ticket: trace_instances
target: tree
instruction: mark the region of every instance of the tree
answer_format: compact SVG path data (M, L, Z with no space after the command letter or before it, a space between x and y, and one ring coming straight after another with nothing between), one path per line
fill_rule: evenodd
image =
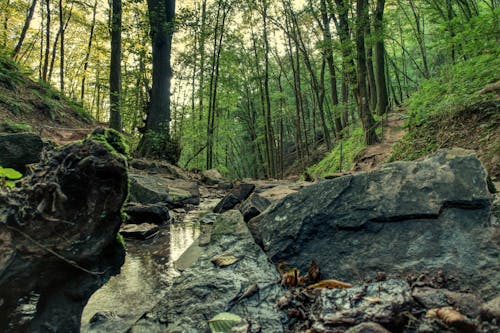
M172 76L172 70L170 62L171 58L171 53L172 39L174 31L175 0L147 0L151 31L152 47L152 81L151 98L143 136L136 152L141 156L165 158L175 162L176 156L170 156L170 154L175 152L170 151L169 146L172 142L169 134L170 112L170 83Z
M121 53L122 55L121 46L122 12L122 5L121 0L113 0L112 5L111 32L111 48L110 71L110 121L109 123L110 127L120 132L122 131L122 123L120 111L121 83Z
M19 53L23 44L25 37L34 14L37 2L37 0L33 0L30 7L20 35L20 37L16 46L11 55L15 58Z
M377 95L377 115L383 115L388 110L388 95L386 79L385 60L384 30L383 19L385 0L377 0L374 15L374 32L376 40L375 41L375 53L374 57L375 61L375 76Z
M368 94L366 82L367 73L365 43L365 25L369 24L368 19L368 11L367 0L357 0L356 17L356 37L357 65L358 69L357 73L358 107L365 138L365 144L370 145L378 142L378 138L375 131L375 122L369 108L368 99Z

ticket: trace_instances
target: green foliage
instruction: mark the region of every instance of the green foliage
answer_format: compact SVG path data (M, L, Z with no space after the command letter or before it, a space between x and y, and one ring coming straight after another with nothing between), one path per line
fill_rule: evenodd
M452 114L464 108L488 98L489 97L476 93L487 84L496 81L500 79L500 73L494 68L500 68L500 52L493 52L495 53L481 55L458 63L454 65L445 66L436 77L423 81L416 93L412 95L408 102L409 112L409 119L406 125L416 126L421 125L429 117L438 114Z
M4 122L0 122L0 132L9 133L32 132L32 128L31 125L24 123L18 123L10 121L2 121Z
M2 188L8 187L11 188L15 186L15 183L12 181L15 180L22 178L22 174L14 169L10 168L4 168L0 166L0 183Z
M208 321L209 326L212 333L229 333L235 325L239 324L243 319L237 315L230 313L224 312L220 313Z
M124 249L126 249L126 243L124 237L119 233L117 233L116 238L116 242Z
M130 149L128 145L124 136L120 133L113 129L107 128L98 128L91 133L86 140L90 140L97 141L101 143L112 153L122 155L128 158L130 151Z
M16 90L18 86L25 82L22 74L23 72L16 62L6 54L0 51L0 85L10 90Z
M307 169L307 173L313 177L324 177L332 174L336 172L348 170L353 167L353 161L356 155L365 147L364 142L364 135L361 127L356 127L347 138L342 141L342 147L339 142L321 161ZM342 149L342 168L340 168L341 150Z

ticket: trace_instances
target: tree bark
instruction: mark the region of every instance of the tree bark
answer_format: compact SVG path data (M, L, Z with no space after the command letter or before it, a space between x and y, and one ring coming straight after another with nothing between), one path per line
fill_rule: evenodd
M367 0L357 0L356 17L357 18L356 25L356 35L357 65L358 69L357 74L358 94L358 105L360 117L362 123L365 139L365 145L371 145L378 142L378 138L375 131L375 122L369 108L368 101L368 93L365 79L367 75L365 45L365 38L364 34L365 30L364 26L367 24L368 18Z
M167 147L170 143L169 127L170 119L170 92L171 88L170 83L172 76L172 69L170 64L172 40L174 30L175 0L147 0L148 10L151 29L153 66L152 69L152 84L150 108L147 117L145 131L138 148L139 155L144 156L166 158L175 163L176 156L170 156L171 151Z
M51 19L50 0L46 0L45 4L46 8L46 14L45 39L45 51L43 59L43 66L42 71L41 80L46 82L47 80L48 68L49 63L50 43L50 27Z
M110 119L109 124L111 128L121 132L122 130L122 124L120 110L121 86L121 37L122 15L122 4L121 0L112 0L111 34L110 84Z
M90 28L89 39L85 55L83 66L82 80L81 87L81 92L80 99L83 104L85 92L85 84L87 73L89 62L89 60L92 48L92 44L96 22L96 16L98 0L95 0L93 8L92 21Z
M377 0L374 16L374 31L376 39L375 42L375 78L377 90L377 114L382 115L386 113L389 105L387 84L386 80L385 57L384 32L383 29L383 17L385 2L385 0Z
M31 21L33 17L37 2L37 0L33 0L28 12L27 16L22 29L20 37L17 44L12 53L12 57L16 58L20 51L25 38L30 25Z

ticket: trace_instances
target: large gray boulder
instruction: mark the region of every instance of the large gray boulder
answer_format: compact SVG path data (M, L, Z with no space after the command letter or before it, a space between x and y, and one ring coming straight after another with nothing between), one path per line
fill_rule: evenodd
M26 164L29 164L39 162L41 152L43 148L43 143L40 137L32 133L14 133L10 134L0 134L0 166L12 168L23 171Z
M490 224L491 197L486 184L486 172L477 157L471 151L457 150L440 151L428 159L417 162L400 162L388 164L373 172L341 177L315 184L287 197L250 222L252 230L273 262L285 261L304 270L313 258L318 263L324 275L347 280L355 276L359 278L373 278L378 270L385 272L390 276L398 276L424 270L443 270L444 274L454 277L449 280L452 288L468 287L477 290L484 296L497 294L500 289L497 274L500 268L498 257L498 243L494 239L496 226Z
M180 179L176 179L174 180L156 175L151 175L133 173L129 174L130 184L130 195L129 200L132 202L137 202L143 204L149 204L162 203L172 207L177 207L189 204L198 205L200 202L200 195L198 185L197 183Z
M279 282L279 274L253 239L238 211L232 210L218 217L212 229L210 240L205 246L195 244L184 254L196 257L192 266L183 270L182 275L175 279L171 288L160 302L131 328L130 332L208 332L207 321L219 313L230 312L240 316L252 324L252 327L260 326L263 332L282 332L281 315L275 304L280 292ZM193 247L197 247L202 250L194 250Z

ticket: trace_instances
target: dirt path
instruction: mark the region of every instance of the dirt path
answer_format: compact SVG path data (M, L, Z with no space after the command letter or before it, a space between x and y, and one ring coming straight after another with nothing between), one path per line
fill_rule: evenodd
M387 119L384 119L384 123L383 134L381 143L373 145L367 147L358 154L355 159L352 171L358 172L371 170L385 163L390 154L391 150L393 144L402 138L405 133L403 126L404 122L403 117L404 113L400 110L388 114Z

